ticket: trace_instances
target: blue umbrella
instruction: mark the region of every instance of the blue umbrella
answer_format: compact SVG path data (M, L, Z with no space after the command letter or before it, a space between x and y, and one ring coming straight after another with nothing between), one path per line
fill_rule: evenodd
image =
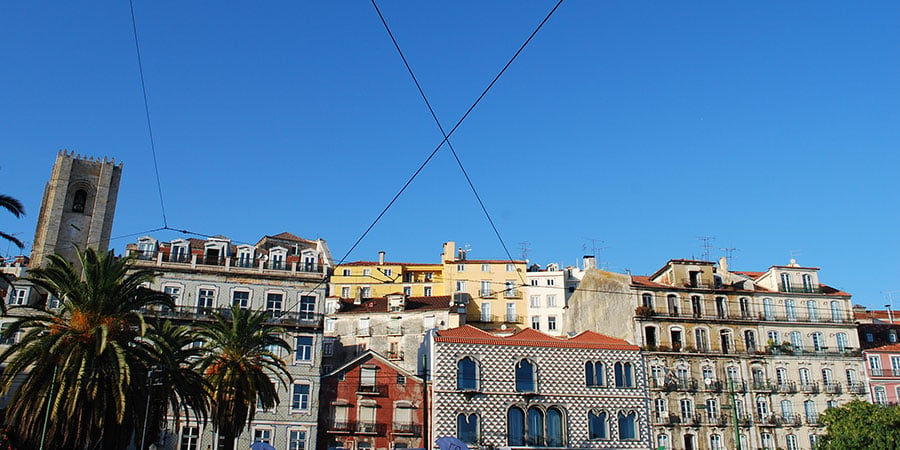
M468 445L463 442L457 438L448 436L437 438L436 443L439 446L440 450L468 450Z
M264 442L258 441L250 445L250 449L253 450L276 450L276 448L269 444Z

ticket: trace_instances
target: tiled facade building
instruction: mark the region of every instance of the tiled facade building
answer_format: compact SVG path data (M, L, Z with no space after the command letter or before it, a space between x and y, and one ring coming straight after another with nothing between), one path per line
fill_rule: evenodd
M320 406L319 449L393 450L426 448L424 423L426 419L425 386L424 380L407 371L370 349L346 364L323 376Z
M491 448L504 447L627 448L649 448L650 432L646 400L646 380L639 348L622 340L590 332L584 332L567 339L553 337L528 328L506 336L492 334L470 326L435 332L432 346L431 435L429 443L442 436L455 436L472 447Z
M250 428L239 437L236 448L248 448L253 441L266 441L277 448L314 449L316 445L319 391L321 371L322 321L328 274L333 264L327 244L322 240L305 240L286 232L273 236L265 236L255 244L236 244L222 236L205 239L179 239L168 242L161 242L149 236L140 238L136 244L129 244L126 251L136 257L135 266L160 272L150 288L168 293L175 299L175 310L166 309L146 311L144 315L165 317L180 323L193 323L208 320L210 311L228 309L233 303L245 308L265 311L272 315L272 322L286 329L284 339L293 347L289 353L280 355L287 363L293 382L287 389L277 385L280 402L273 410L259 410ZM217 449L220 444L210 425L184 421L165 431L163 442L157 443L158 448Z
M865 399L866 390L860 348L851 311L850 295L819 283L818 269L792 264L772 267L764 272L730 272L724 259L717 265L707 261L673 260L651 276L636 276L589 270L570 300L567 325L569 331L588 329L619 337L644 347L650 393L654 445L664 448L685 449L764 448L811 449L822 430L818 418L824 409L855 399Z

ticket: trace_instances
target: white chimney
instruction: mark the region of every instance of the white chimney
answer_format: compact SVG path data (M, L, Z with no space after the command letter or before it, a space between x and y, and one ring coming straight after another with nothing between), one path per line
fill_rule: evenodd
M591 255L584 255L583 258L584 270L595 269L596 269L596 261L595 256Z
M378 259L379 265L383 265L385 260L385 251L379 251L378 253L379 257Z

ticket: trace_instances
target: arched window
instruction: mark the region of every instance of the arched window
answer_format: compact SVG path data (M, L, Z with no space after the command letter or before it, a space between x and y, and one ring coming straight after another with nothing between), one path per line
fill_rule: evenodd
M834 322L842 322L842 315L840 306L840 302L836 301L833 301L830 303L832 320Z
M632 412L627 413L621 412L618 415L619 440L629 440L636 439L636 431L635 427L636 413Z
M722 439L721 435L717 434L711 434L709 438L710 440L710 450L722 450L723 448L722 443Z
M812 281L811 275L807 274L803 274L802 276L802 280L804 291L804 292L808 293L812 293L815 292Z
M633 375L633 368L631 362L620 363L622 362L617 362L614 367L615 381L615 386L618 388L630 388L634 386Z
M763 298L764 320L774 320L775 316L774 309L774 301L770 298Z
M813 346L813 350L818 352L824 350L824 338L822 332L815 332L811 334Z
M692 311L693 317L698 318L702 317L702 304L701 297L696 295L691 297L691 301Z
M531 446L545 446L544 414L542 410L534 407L528 409L527 414L527 422L526 445Z
M784 302L785 308L785 316L788 321L796 321L797 317L796 311L795 304L794 300L790 299L786 299Z
M797 331L794 331L789 334L791 344L795 352L802 351L802 337L801 333Z
M848 339L847 334L842 332L836 334L837 351L842 352L847 351Z
M513 446L525 446L525 414L523 410L517 407L511 407L508 412L508 419L507 423L508 431L508 445Z
M755 331L753 330L745 330L744 335L745 347L748 354L754 354L757 350Z
M671 449L670 448L670 443L669 436L666 434L659 434L656 441L658 449L667 450Z
M672 293L667 296L668 312L670 316L678 316L678 297Z
M457 366L457 389L462 390L470 390L472 391L477 390L477 365L473 359L469 357L466 357L458 361Z
M521 392L536 392L535 373L535 366L527 360L523 359L516 364L515 369L515 383L516 391Z
M589 361L585 363L585 368L586 386L592 387L604 385L604 366L602 362L593 362Z
M810 322L815 322L819 320L818 315L818 309L815 301L810 299L807 303L807 311L808 317Z
M749 298L745 297L741 297L739 300L741 315L742 319L752 319L752 311L750 303Z
M479 430L478 423L478 416L475 414L464 415L466 414L459 414L457 417L457 437L463 442L469 444L478 444L478 434Z
M793 402L787 399L781 401L781 413L783 418L788 421L793 421Z
M709 352L709 342L708 335L706 329L700 328L695 328L695 340L697 351L702 352Z
M564 447L564 440L563 436L564 422L562 411L554 407L552 407L547 410L546 417L546 424L547 428L546 437L546 444L551 447Z
M72 206L72 212L84 213L87 200L87 192L83 189L78 189L75 193Z
M756 404L757 418L759 420L766 420L769 415L769 407L767 398L764 396L758 396L756 400Z
M588 414L588 439L609 439L609 427L607 421L606 412L602 411L595 412L591 410Z
M653 309L653 301L652 294L648 293L643 293L642 296L642 306Z

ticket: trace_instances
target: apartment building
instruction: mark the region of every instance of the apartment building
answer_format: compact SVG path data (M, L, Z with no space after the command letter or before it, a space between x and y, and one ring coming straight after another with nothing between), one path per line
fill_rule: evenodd
M265 236L255 244L235 243L223 236L200 239L180 239L164 242L147 235L127 246L127 254L135 256L135 267L151 269L159 273L151 288L170 294L175 301L175 309L156 309L144 312L147 317L157 316L188 324L209 320L211 310L226 310L235 303L243 308L265 311L272 316L271 322L285 329L284 339L293 346L289 353L280 355L287 363L293 382L287 389L277 385L280 402L273 410L258 410L249 430L239 437L235 448L247 448L255 441L266 442L278 448L315 448L318 429L318 401L320 389L323 309L327 286L326 278L332 267L330 252L325 240L306 240L287 232L271 236ZM162 441L156 444L160 448L217 449L221 444L209 424L197 423L186 419L179 424L169 424Z
M530 328L552 335L559 336L564 334L563 322L569 296L573 293L584 272L583 270L572 267L560 269L558 264L552 263L544 267L534 264L529 266L526 273L525 295L528 301L527 308L527 323Z
M691 449L710 448L812 449L822 431L819 416L824 409L867 395L860 351L849 294L818 282L818 268L799 266L795 261L760 272L728 271L727 260L713 261L671 260L651 276L636 276L589 269L569 303L567 331L588 329L618 337L643 347L648 371L654 444L663 448Z

